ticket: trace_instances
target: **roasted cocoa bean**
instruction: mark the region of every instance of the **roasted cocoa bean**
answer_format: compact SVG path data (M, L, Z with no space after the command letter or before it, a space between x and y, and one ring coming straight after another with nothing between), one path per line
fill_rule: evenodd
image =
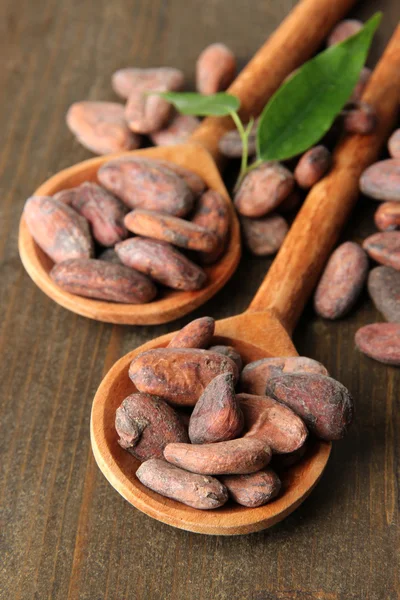
M364 240L363 247L370 257L374 259L375 261L384 265L392 267L400 271L400 231L388 231L374 234Z
M229 158L241 158L243 151L243 146L242 139L237 129L234 129L229 131L223 135L218 144L220 152L225 156ZM256 138L257 134L258 120L256 120L251 129L248 138L248 156L253 156L256 152Z
M376 126L377 122L377 117L375 109L370 105L366 103L358 103L354 108L350 108L343 111L343 121L344 131L347 133L351 133L365 135L372 133Z
M192 192L194 196L199 196L205 191L206 185L203 179L196 173L186 168L179 164L170 161L159 159L146 159L172 171L177 175L183 179L189 188Z
M210 351L219 353L229 357L237 365L239 373L240 373L243 367L243 363L241 355L232 346L218 345L208 347Z
M353 415L353 401L349 391L339 382L323 375L310 373L294 373L277 376L267 381L266 393L289 407L301 417L311 432L320 438L329 441L342 438L345 434L352 421Z
M56 263L75 258L88 258L93 256L93 243L87 221L66 204L59 200L45 196L32 196L26 201L24 209L24 218L30 233L40 248Z
M270 465L273 469L279 472L287 469L297 464L301 461L305 454L307 450L308 446L308 441L306 441L299 449L293 452L285 454L273 454Z
M236 396L244 416L245 426L245 438L256 438L268 444L274 453L290 453L299 449L306 441L308 434L307 428L299 416L298 416L288 407L265 395L259 396L241 393Z
M369 294L378 310L380 311L387 321L391 322L400 323L400 272L390 267L382 266L374 268L370 271L368 279L368 288Z
M356 103L361 101L363 93L368 83L372 73L371 69L367 67L363 67L360 73L358 81L354 89L350 98L349 102Z
M118 197L130 208L141 208L149 210L159 211L178 216L184 216L192 209L194 201L193 194L185 182L175 173L152 160L139 158L122 158L109 161L98 170L98 179L105 188Z
M234 380L233 375L229 373L224 373L214 378L207 386L194 407L189 424L189 435L190 441L194 444L200 444L217 442L230 440L239 437L244 425L243 414L236 398Z
M125 120L124 111L124 107L118 103L108 102L97 102L86 101L74 103L67 112L66 120L68 127L82 145L93 153L102 155L140 148L141 138L133 133L128 127Z
M367 256L363 250L358 244L351 242L345 242L334 251L328 261L318 285L314 297L314 307L318 315L324 318L335 320L342 317L348 313L354 305L358 298L365 283L368 272L369 264Z
M230 223L230 217L227 202L219 192L212 190L208 190L200 197L197 203L195 212L192 218L192 223L203 228L217 236L218 242L216 249L212 252L203 252L199 254L200 261L205 264L211 264L217 261L221 256L225 249L229 231Z
M74 199L78 192L78 186L73 188L61 190L52 196L53 199L60 201L69 206L73 205L72 204L73 199Z
M100 253L98 257L98 260L100 260L117 264L123 264L115 250L115 249L111 248L107 248L107 249Z
M218 375L222 373L231 373L236 381L238 377L238 372L235 363L227 357L220 354L200 349L187 349L157 348L142 353L132 361L128 375L139 391L159 396L172 403L180 405L194 406L208 384Z
M138 304L150 302L156 295L157 291L153 283L145 276L125 266L105 261L90 259L72 259L56 264L50 272L50 276L56 284L68 292L81 296L114 302Z
M400 229L400 202L385 202L380 205L375 213L374 218L375 224L380 231L392 231Z
M371 358L382 363L396 366L400 366L400 324L396 323L373 323L365 326L359 329L355 336L355 342L358 349Z
M197 290L203 287L207 277L205 272L176 249L168 243L140 237L136 237L124 241L116 245L115 249L122 263L128 266L148 275L153 279L166 286L175 289L189 291Z
M161 399L145 394L136 393L125 398L116 412L115 427L119 437L118 442L122 448L127 450L141 462L152 458L163 458L163 450L168 443L175 442L188 442L189 440L185 426L174 409Z
M232 82L235 76L236 70L236 60L234 55L230 49L225 45L220 43L215 43L208 46L202 51L197 60L196 67L196 86L199 93L208 95L213 94L226 89Z
M281 246L289 229L287 222L283 217L277 214L269 214L265 217L261 218L252 218L242 217L240 218L244 240L247 247L255 256L269 256L276 253Z
M378 200L391 201L400 201L400 159L388 159L376 163L367 168L363 173L360 179L360 189L362 193Z
M312 148L303 154L296 166L294 173L295 180L300 187L304 189L309 189L319 181L327 172L331 168L332 159L331 154L327 148L321 144Z
M307 357L297 356L293 357L276 357L261 359L247 364L244 368L240 376L240 387L241 391L258 396L264 396L268 380L272 377L285 373L316 373L328 376L328 372L324 366L317 361Z
M258 439L244 438L237 439L209 444L192 444L176 443L168 444L164 451L164 456L167 461L191 472L208 475L235 474L246 474L258 471L267 465L271 458L271 450L266 444Z
M279 495L281 487L281 481L275 472L271 468L266 468L255 473L244 475L225 475L220 477L220 481L225 485L228 490L230 497L237 503L243 506L254 508L266 504Z
M206 510L218 508L224 504L228 499L228 493L226 487L215 478L194 474L174 466L162 460L156 459L151 459L142 463L136 472L136 476L143 485L160 494L166 497L171 498L196 509Z
M339 22L334 28L330 34L327 40L327 46L331 46L337 44L354 35L362 29L363 25L361 21L354 19L347 19Z
M200 122L196 117L189 115L175 114L164 128L158 131L153 132L150 137L154 145L161 146L168 146L182 144L186 142L194 131L199 126Z
M150 68L146 69L138 68L124 68L116 71L112 77L112 86L115 93L125 99L128 99L130 95L138 89L147 89L158 84L168 87L172 82L173 87L183 88L184 82L184 76L182 72L177 69L169 67L162 67L158 68Z
M294 185L294 178L291 172L286 168L278 163L265 163L252 171L246 176L235 195L234 202L239 213L244 216L251 217L261 217L277 208L289 195L293 191Z
M393 132L388 141L388 146L389 154L395 159L400 159L400 128Z
M178 348L206 348L210 345L215 329L215 320L211 317L203 317L192 321L176 333L172 338L167 347Z
M141 209L136 209L126 215L124 222L127 229L141 236L147 237L167 242L182 248L207 252L212 252L218 246L218 240L215 234L191 222L160 212Z

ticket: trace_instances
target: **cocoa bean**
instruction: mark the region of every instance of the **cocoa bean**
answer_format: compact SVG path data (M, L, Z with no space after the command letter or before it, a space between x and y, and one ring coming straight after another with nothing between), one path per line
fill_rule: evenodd
M367 168L363 173L360 179L360 189L362 193L378 200L391 201L400 201L400 159L388 159L376 163Z
M321 144L310 149L302 155L294 171L294 176L297 183L302 189L309 189L319 181L327 172L331 168L332 159L331 154L327 148Z
M236 399L234 381L233 375L229 373L224 373L214 378L207 386L194 407L189 424L189 435L190 441L194 444L201 444L225 441L237 438L242 431L244 425L243 414Z
M284 214L293 212L297 210L301 204L303 199L301 194L298 188L294 188L292 192L287 197L279 206L279 211Z
M194 196L199 196L205 191L206 185L203 179L196 173L186 168L179 164L170 161L159 159L146 159L153 163L155 163L173 172L184 180L187 185L192 192Z
M388 141L388 146L389 154L395 159L400 159L400 128L393 132Z
M112 77L112 86L115 93L125 99L128 99L130 95L138 89L151 89L155 86L160 85L167 87L171 86L178 89L183 88L184 82L184 76L182 72L177 69L169 67L162 67L158 68L125 68L117 70ZM174 91L171 87L170 91Z
M218 240L215 234L191 222L160 212L141 209L136 209L126 215L124 222L127 229L141 236L152 238L167 242L182 248L207 252L213 251L218 244Z
M365 135L372 133L376 126L377 122L377 117L375 109L370 105L366 103L358 103L354 108L350 108L343 111L343 121L344 131L347 133L351 133Z
M226 89L232 82L235 76L236 70L236 60L234 55L228 47L220 43L215 43L208 46L202 51L197 60L196 67L196 86L199 93L208 95L213 94Z
M349 391L339 382L323 375L311 373L293 373L278 376L269 380L267 384L266 393L286 405L301 417L311 432L320 438L329 441L342 438L348 430L353 418L353 401Z
M140 208L151 210L160 211L178 216L184 216L192 209L194 201L193 194L185 182L175 173L154 161L138 158L122 158L109 161L98 170L98 179L105 188L118 197L130 208Z
M375 224L380 231L391 231L398 230L400 226L400 203L396 202L385 202L380 205L375 213L374 218Z
M227 357L220 354L200 349L187 349L157 348L142 353L132 361L129 371L130 378L139 391L156 395L162 397L169 402L180 405L194 406L208 384L218 375L222 373L231 373L237 381L238 373L235 363Z
M208 190L200 197L197 203L195 212L192 218L192 223L203 228L217 236L218 242L216 249L212 252L203 252L199 254L200 261L205 264L211 264L217 261L221 256L225 249L229 231L230 223L230 217L227 202L221 194L213 190Z
M261 218L252 218L242 217L240 218L244 240L250 252L257 256L269 256L276 253L281 246L285 238L289 228L285 219L281 216L277 214L269 214L265 217Z
M285 373L296 373L300 372L307 373L317 373L328 376L328 372L322 364L308 357L295 356L293 357L277 357L261 359L247 364L242 371L240 378L240 389L244 392L258 396L264 396L268 380L272 377Z
M115 302L138 304L150 302L156 296L157 290L151 281L140 273L122 265L104 261L91 259L72 259L56 264L50 272L50 276L56 284L68 292L81 296Z
M167 461L191 472L208 475L241 474L252 473L258 471L267 465L271 458L271 450L265 443L257 439L245 438L239 438L233 440L201 445L178 443L172 443L167 445L164 451L164 456Z
M355 103L360 102L365 89L370 78L372 73L371 69L367 67L363 67L360 72L359 79L355 87L349 100L349 102Z
M281 202L287 198L294 188L294 179L292 173L283 166L278 163L265 163L252 171L246 176L241 185L234 198L235 205L239 213L244 216L251 217L261 217L272 211L279 206Z
M396 323L373 323L365 326L359 329L355 336L355 342L358 349L371 358L382 363L400 367L400 324Z
M358 244L351 242L345 242L334 251L328 261L318 285L314 297L314 306L317 313L321 317L334 320L342 317L348 313L354 305L358 298L361 292L367 277L369 265L367 256Z
M56 200L60 201L69 206L71 206L73 200L77 194L78 187L73 188L61 190L53 195L52 198Z
M307 440L299 449L293 452L285 454L273 454L270 465L273 469L279 472L287 469L297 464L301 461L305 454L309 445Z
M128 266L148 275L153 279L166 286L175 289L189 291L197 290L203 287L207 277L204 271L168 243L145 238L136 237L124 241L116 245L115 249L122 263Z
M243 363L241 355L234 348L230 346L221 345L209 346L209 351L216 352L228 356L237 366L239 374L243 367Z
M363 25L361 21L354 19L347 19L339 22L334 28L330 34L327 40L327 45L328 47L339 43L356 34L362 29Z
M400 272L390 267L381 266L375 268L370 271L368 279L368 288L369 294L378 310L380 311L387 321L400 323Z
M279 495L281 487L281 482L276 473L269 468L265 468L255 473L244 475L225 475L220 477L220 481L225 485L228 490L230 497L237 503L243 506L250 507L258 507L266 504Z
M224 134L220 140L218 146L221 153L228 158L241 158L243 151L243 146L242 139L237 129L234 129ZM253 156L256 152L256 143L258 120L256 120L251 129L248 138L248 156Z
M210 317L203 317L192 321L176 333L168 344L168 347L177 348L206 348L209 346L214 334L215 326L215 320Z
M69 128L83 146L95 154L107 154L140 148L141 138L134 134L128 127L125 120L124 111L124 107L118 103L108 102L97 102L85 101L74 103L67 112L66 121Z
M400 271L400 231L388 231L374 234L364 240L363 247L370 257L372 258L377 262L387 266L390 266Z
M185 426L174 409L161 399L145 394L136 393L125 398L116 412L115 427L119 437L118 442L122 448L127 450L141 462L152 458L163 458L163 451L166 445L171 442L189 442Z
M290 453L299 449L306 441L308 434L307 428L299 416L288 407L265 395L259 396L241 393L236 396L244 416L245 426L245 438L252 438L259 439L270 446L273 453Z
M93 243L87 221L66 204L59 200L45 196L32 196L26 201L24 209L24 218L30 233L40 248L56 263L74 258L88 258L93 256Z
M189 115L175 114L163 129L153 132L150 137L154 145L161 146L168 146L182 144L186 142L194 131L199 126L200 122L196 117Z
M100 253L97 260L101 260L121 265L122 263L116 252L113 248L107 248L107 249Z

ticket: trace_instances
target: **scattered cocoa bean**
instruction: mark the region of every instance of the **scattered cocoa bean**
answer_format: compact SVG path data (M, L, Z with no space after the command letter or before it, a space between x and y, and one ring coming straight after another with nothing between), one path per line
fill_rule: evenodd
M24 218L30 233L40 248L56 263L73 258L88 258L93 256L93 243L87 221L66 204L51 197L43 196L32 196L26 202L24 208Z
M168 146L182 144L186 142L194 131L199 126L200 122L197 118L193 116L176 113L164 128L151 134L151 141L158 146Z
M334 28L329 36L327 40L327 45L328 47L339 43L356 34L362 29L363 25L361 21L354 19L347 19L339 22Z
M367 277L369 265L367 256L363 249L357 244L352 242L345 242L334 251L328 261L318 285L314 297L314 307L318 315L324 318L335 320L342 317L348 313L354 305L358 298L361 292Z
M297 183L302 189L309 189L319 181L327 172L331 168L332 159L331 154L327 148L321 144L312 148L303 154L298 162L294 172L294 176Z
M232 499L237 503L243 506L250 507L258 507L266 504L279 495L281 487L281 482L276 473L269 468L265 468L255 473L244 475L225 475L220 477L221 482L225 485Z
M323 375L311 373L294 373L277 376L267 381L266 393L289 407L303 419L310 431L320 438L329 441L342 438L345 434L352 421L353 415L353 401L349 391L339 382Z
M278 163L265 163L252 171L246 176L241 185L234 198L235 205L239 213L244 216L251 217L261 217L274 210L293 191L294 185L294 178L291 172L286 168Z
M257 256L269 256L276 253L281 246L289 229L287 222L282 216L273 213L261 218L254 218L242 217L240 218L244 240L250 252Z
M221 43L215 43L208 46L202 51L197 60L196 67L196 85L198 92L208 95L223 91L231 84L235 76L236 70L236 60L234 55L230 49L225 45Z
M370 134L375 129L377 122L377 117L375 109L370 104L359 102L354 108L350 108L343 111L343 124L345 132L364 135Z
M80 296L116 302L138 304L150 302L156 295L157 291L153 283L145 276L125 266L105 261L90 259L73 259L61 262L55 265L50 272L50 276L56 284L66 291Z
M182 254L175 248L168 243L140 237L134 237L126 240L116 245L115 249L122 263L129 267L133 268L149 276L156 281L170 288L187 291L192 291L202 288L207 278L206 273L198 266Z
M184 83L184 76L182 72L177 69L169 67L160 67L158 68L123 68L116 71L112 77L112 87L116 94L125 99L128 99L130 95L138 89L150 89L155 86L160 85L167 87L172 84L174 88L177 87L181 89ZM171 87L170 91L174 91Z
M385 202L380 204L374 216L375 224L380 231L392 231L400 229L400 202Z
M374 234L365 239L363 245L364 250L377 262L394 268L400 270L400 231L388 231Z
M258 396L264 396L268 380L272 377L286 373L315 373L324 375L328 375L328 372L324 366L317 361L307 357L297 356L292 357L276 357L261 359L247 364L242 371L240 378L240 385L241 391Z
M140 158L121 158L109 161L102 165L98 172L98 179L103 186L122 200L128 207L159 211L178 216L184 216L192 209L194 201L193 194L185 182L175 173L154 161Z
M220 345L215 345L208 348L210 351L219 353L229 357L237 365L239 373L240 373L243 367L243 363L241 355L234 348L230 346Z
M98 260L101 260L117 264L123 264L117 254L114 248L108 248L101 252L98 257Z
M391 201L400 201L400 159L387 159L376 163L367 168L363 173L360 179L360 189L362 193L378 200Z
M201 444L225 441L237 438L242 431L244 425L243 414L236 399L234 381L233 375L229 373L223 373L212 380L205 389L194 407L189 424L189 437L192 444Z
M307 428L299 416L288 407L265 395L259 396L241 393L236 395L244 416L245 426L245 438L256 438L268 444L274 453L290 453L299 449L306 441L308 434Z
M165 213L141 209L136 209L125 216L124 222L127 229L139 235L168 242L174 245L182 248L207 252L212 252L218 244L218 240L215 234L193 223Z
M96 154L107 154L140 148L141 138L134 134L128 127L125 120L124 111L124 107L118 103L108 102L97 102L85 101L74 103L69 109L67 113L66 120L68 127L82 145L89 150Z
M215 326L215 320L211 317L202 317L192 321L176 333L168 344L168 347L177 348L206 348L209 346L214 334Z
M355 87L349 100L349 102L354 103L360 102L365 89L368 83L372 73L371 69L367 67L363 67L360 72L359 79Z
M221 153L228 158L241 158L243 151L243 146L241 137L237 129L234 129L224 134L220 140L218 146ZM248 137L248 156L253 156L256 152L256 139L258 123L256 119L252 127Z
M388 146L389 154L395 159L400 159L400 128L394 131L390 137L388 141Z
M142 463L136 472L136 476L142 484L154 491L166 497L171 498L196 509L205 510L214 509L223 505L228 499L228 493L226 487L215 478L194 474L174 466L160 459L151 459Z
M373 323L365 326L359 329L355 336L355 342L358 349L371 358L382 363L396 366L400 366L400 323Z
M211 264L217 261L221 256L225 249L229 231L230 221L229 211L227 202L219 192L210 189L203 193L197 203L195 212L192 218L192 223L203 228L217 236L218 242L216 249L212 252L204 252L200 253L199 257L202 263L207 264Z
M127 212L126 206L117 198L95 183L85 182L76 188L76 192L71 199L71 206L80 214L87 219L91 225L91 229L94 237L99 244L106 247L113 246L124 239L128 236L128 232L124 225L124 217Z
M237 382L238 372L235 363L229 358L220 354L200 349L187 349L157 348L142 353L132 361L128 375L139 391L159 396L172 403L180 405L194 406L208 384L218 375L222 373L231 373Z
M257 439L245 438L240 438L232 440L208 444L195 444L173 443L167 445L164 450L164 456L167 461L191 472L208 475L235 474L246 474L258 471L267 465L271 458L271 450L265 443Z
M400 272L390 267L381 266L375 268L370 271L368 279L368 288L369 294L379 312L380 311L387 321L400 323Z
M125 398L116 412L115 427L119 437L118 444L142 462L151 458L163 458L163 451L166 445L171 442L189 442L185 426L174 409L161 399L145 394L136 393Z

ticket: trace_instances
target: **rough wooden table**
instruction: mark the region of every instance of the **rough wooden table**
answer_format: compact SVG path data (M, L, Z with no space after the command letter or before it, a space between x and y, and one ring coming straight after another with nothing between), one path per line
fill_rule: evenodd
M102 376L118 357L152 337L181 326L189 320L158 327L112 327L78 317L55 305L38 290L24 272L17 254L17 226L25 198L49 175L90 155L73 140L64 123L65 110L73 101L83 99L113 99L109 76L118 67L170 65L182 68L192 84L196 56L207 43L222 40L233 48L243 64L296 2L292 0L188 0L63 0L0 0L0 51L1 213L0 230L1 306L0 339L0 599L123 600L394 600L400 598L399 533L400 408L398 395L400 371L372 361L354 351L353 336L359 326L381 319L365 296L352 316L336 324L321 321L307 308L295 335L298 351L322 361L336 378L349 387L356 398L357 420L348 439L336 444L326 474L309 499L288 519L266 532L235 538L205 537L170 528L138 512L117 495L98 470L91 453L89 438L90 403ZM209 314L218 318L243 311L259 284L270 262L245 256L237 273L223 291L193 316ZM385 16L370 61L375 62L400 16L400 4L395 0L364 1L355 13L365 18L380 7ZM359 241L372 231L373 203L362 199L345 235Z

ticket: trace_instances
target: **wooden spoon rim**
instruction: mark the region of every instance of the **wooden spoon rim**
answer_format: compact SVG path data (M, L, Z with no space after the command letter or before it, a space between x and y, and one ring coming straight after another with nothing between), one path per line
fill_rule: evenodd
M230 198L211 155L199 145L187 144L182 146L153 148L93 158L76 164L57 173L46 181L35 191L35 195L52 195L58 191L81 183L86 180L96 180L95 175L101 165L114 158L137 156L160 158L170 160L187 167L201 175L209 186L221 193L227 201L231 221L230 238L224 255L216 264L205 268L208 278L208 284L200 290L189 292L165 289L154 301L147 304L121 304L81 297L63 290L54 283L48 273L54 264L39 247L29 233L24 217L21 216L18 241L20 258L27 272L36 285L55 302L74 313L100 321L121 324L136 325L165 323L181 317L199 307L223 287L235 271L241 255L240 226Z

